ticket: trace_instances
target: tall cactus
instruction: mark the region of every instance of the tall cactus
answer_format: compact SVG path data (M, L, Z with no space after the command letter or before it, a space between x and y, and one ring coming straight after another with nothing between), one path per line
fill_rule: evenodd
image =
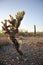
M34 35L36 35L36 25L34 25Z
M8 34L13 43L13 47L15 45L16 50L18 51L20 55L23 55L22 51L19 49L19 42L18 44L16 37L15 39L15 34L18 33L18 27L19 27L22 20L24 16L25 12L24 11L18 12L17 12L16 16L15 14L16 18L15 20L12 15L8 15L10 16L10 20L3 20L5 21L1 23L3 24L2 29L6 32L4 33ZM7 25L7 22L9 22L9 25Z

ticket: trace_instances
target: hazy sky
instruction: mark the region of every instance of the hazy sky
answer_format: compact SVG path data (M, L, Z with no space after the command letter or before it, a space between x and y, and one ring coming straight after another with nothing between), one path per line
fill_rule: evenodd
M24 29L29 31L29 32L34 30L34 25L36 25L37 31L43 31L43 0L0 0L0 30L1 28L1 21L5 19L8 19L9 18L9 14L12 14L10 15L14 16L16 12L21 11L25 10L23 11L25 11L25 15L23 21L22 19L21 24L19 28L20 29Z

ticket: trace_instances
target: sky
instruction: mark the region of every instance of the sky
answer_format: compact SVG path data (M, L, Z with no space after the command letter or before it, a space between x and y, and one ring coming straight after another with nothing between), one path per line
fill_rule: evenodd
M2 21L5 19L9 19L9 14L10 14L14 17L15 17L15 13L19 11L25 11L25 15L22 21L21 22L19 29L21 29L31 32L35 31L34 30L34 25L36 25L36 31L39 32L39 31L42 32L43 30L43 0L0 0L0 31L2 28L1 20Z

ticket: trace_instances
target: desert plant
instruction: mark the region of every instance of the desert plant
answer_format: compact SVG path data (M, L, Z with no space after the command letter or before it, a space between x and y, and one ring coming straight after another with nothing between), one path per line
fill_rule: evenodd
M34 35L36 35L36 25L34 25Z
M3 24L2 28L4 31L6 35L7 33L14 44L12 45L14 46L15 45L16 50L18 51L20 55L23 55L22 51L19 49L19 44L16 38L15 37L16 33L18 33L18 27L19 27L22 20L24 16L25 12L23 11L19 12L17 12L15 16L16 16L16 19L14 19L12 15L8 15L10 16L10 20L3 20L5 21L1 23ZM6 24L9 22L9 25Z

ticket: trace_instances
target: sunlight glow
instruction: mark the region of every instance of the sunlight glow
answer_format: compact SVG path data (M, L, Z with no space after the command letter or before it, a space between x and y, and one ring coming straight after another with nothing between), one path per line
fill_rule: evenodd
M2 24L0 20L0 30L2 30Z

